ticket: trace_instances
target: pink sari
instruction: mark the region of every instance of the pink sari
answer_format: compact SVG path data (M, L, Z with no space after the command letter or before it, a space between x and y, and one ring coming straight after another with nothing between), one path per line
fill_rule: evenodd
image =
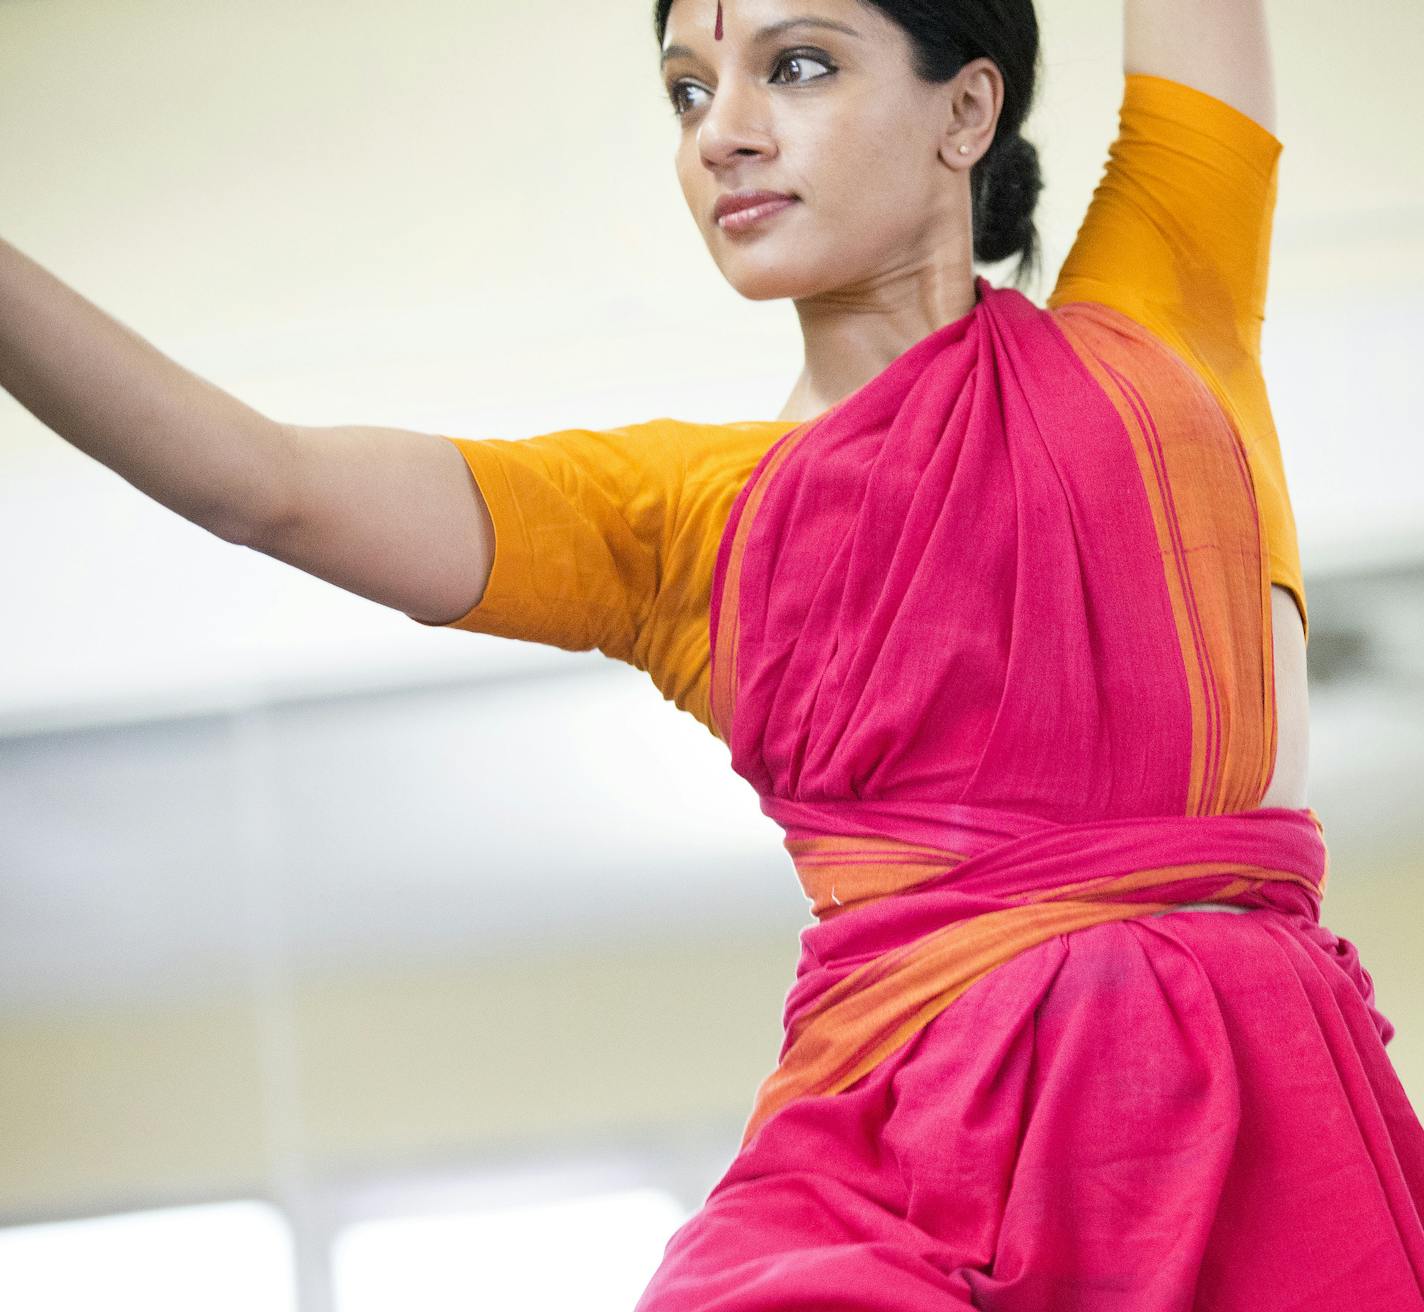
M699 1213L673 1237L639 1312L930 1309L1390 1309L1424 1308L1424 1135L1383 1048L1392 1033L1352 946L1319 924L1326 853L1312 813L1257 809L1275 762L1269 583L1252 482L1235 432L1195 375L1128 320L1094 305L1040 311L1016 293L981 287L977 309L922 341L828 414L791 432L766 454L733 508L720 549L712 609L712 715L739 771L780 825L817 920L804 931L779 1065L759 1090L742 1149ZM1243 914L1181 912L1211 902Z

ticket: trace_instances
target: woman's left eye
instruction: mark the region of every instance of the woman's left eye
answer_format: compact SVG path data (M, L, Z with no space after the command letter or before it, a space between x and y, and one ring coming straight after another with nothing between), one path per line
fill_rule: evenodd
M778 62L772 78L772 82L788 82L793 83L817 80L835 71L835 66L825 57L808 53L796 53L783 56ZM779 77L783 70L794 73L790 78ZM807 72L808 65L812 70L818 66L822 72Z

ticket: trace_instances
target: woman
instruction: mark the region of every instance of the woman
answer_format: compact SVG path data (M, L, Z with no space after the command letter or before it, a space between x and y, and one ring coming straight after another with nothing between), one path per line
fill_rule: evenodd
M974 278L974 260L1034 259L1037 158L1019 132L1032 99L1038 35L1030 0L659 0L656 19L685 195L719 268L744 296L793 298L805 338L805 365L779 420L712 426L665 421L509 442L276 424L179 369L10 248L0 246L0 382L57 431L197 523L431 623L601 650L646 669L665 694L720 736L786 837L815 913L788 1002L782 1060L759 1092L742 1149L699 1213L673 1237L642 1312L778 1309L1400 1309L1424 1306L1424 1136L1383 1050L1391 1032L1352 947L1318 924L1325 850L1305 793L1304 591L1258 351L1277 148L1261 0L1127 0L1127 90L1110 168L1046 311Z

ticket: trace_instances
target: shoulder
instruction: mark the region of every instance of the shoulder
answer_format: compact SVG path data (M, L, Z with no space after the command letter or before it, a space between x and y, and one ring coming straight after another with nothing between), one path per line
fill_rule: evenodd
M1264 310L1280 143L1268 130L1229 104L1194 87L1154 75L1132 74L1126 79L1119 134L1112 146L1104 176L1049 302L1053 307L1084 299L1111 305L1165 338L1174 347L1187 343L1199 349L1187 353L1216 356L1224 349L1256 353Z
M620 488L626 496L653 495L691 481L719 480L753 464L791 425L778 421L754 421L718 424L660 417L609 428L566 428L513 440L496 438L459 442L462 447L477 448L486 460L505 466L534 469L572 493L589 481L611 494Z
M610 448L633 469L640 468L653 478L660 476L679 481L685 494L695 494L700 488L713 492L739 489L765 453L796 424L778 420L712 423L664 417L616 429L606 430L595 439Z
M1196 86L1153 74L1130 73L1125 78L1121 116L1123 135L1130 141L1149 140L1196 144L1188 150L1188 163L1213 147L1231 151L1241 163L1263 174L1272 171L1282 150L1282 143L1265 125L1230 102Z

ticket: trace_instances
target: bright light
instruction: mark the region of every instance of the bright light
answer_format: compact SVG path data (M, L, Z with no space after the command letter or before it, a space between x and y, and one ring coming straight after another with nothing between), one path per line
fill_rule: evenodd
M283 1216L272 1206L254 1201L161 1210L69 1222L0 1229L0 1308L29 1312L189 1312L197 1307L206 1312L296 1312L296 1286L292 1237Z
M538 1205L361 1223L337 1236L335 1255L336 1312L467 1312L485 1308L508 1312L547 1312L551 1309L577 1309L581 1312L629 1312L655 1271L669 1237L688 1215L671 1195L652 1188Z

